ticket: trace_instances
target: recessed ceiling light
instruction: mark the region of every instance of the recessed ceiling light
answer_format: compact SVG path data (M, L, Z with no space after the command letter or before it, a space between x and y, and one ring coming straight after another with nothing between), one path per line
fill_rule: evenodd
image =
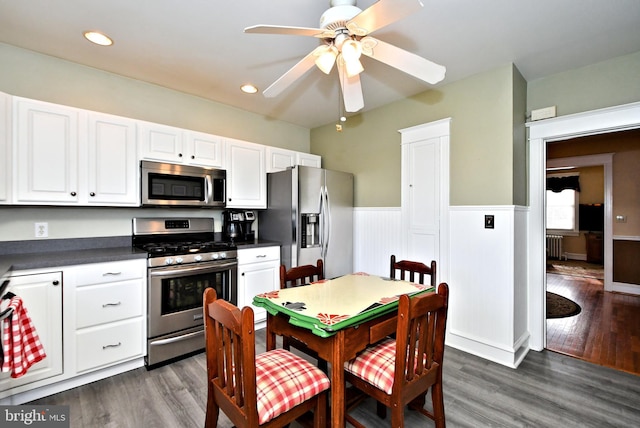
M112 39L102 33L94 31L87 31L83 33L83 34L86 39L93 43L103 46L109 46L114 43Z
M241 91L242 91L248 94L254 94L258 92L258 88L255 86L251 84L245 84L240 87Z

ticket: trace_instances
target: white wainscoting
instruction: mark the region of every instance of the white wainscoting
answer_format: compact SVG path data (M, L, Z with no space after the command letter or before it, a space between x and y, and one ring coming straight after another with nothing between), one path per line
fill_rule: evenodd
M510 367L517 367L529 350L529 333L527 319L527 231L528 211L527 207L509 206L450 206L450 295L447 328L447 345ZM494 215L494 228L485 228L485 215Z
M398 257L402 257L401 252L402 245L401 234L401 207L356 207L354 211L354 232L353 236L354 248L354 272L365 272L376 275L389 276L390 257L393 253Z

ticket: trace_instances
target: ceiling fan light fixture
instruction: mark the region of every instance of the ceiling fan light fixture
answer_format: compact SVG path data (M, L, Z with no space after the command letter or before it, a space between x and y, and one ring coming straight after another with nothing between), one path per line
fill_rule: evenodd
M351 39L344 41L341 47L341 51L344 58L347 63L354 61L358 61L362 53L362 47L359 41Z
M364 71L363 65L361 63L358 59L346 60L345 58L345 65L346 73L348 77L352 77L357 75Z
M337 55L337 50L332 46L316 58L315 63L320 70L326 74L329 74L332 69L334 64L335 64Z

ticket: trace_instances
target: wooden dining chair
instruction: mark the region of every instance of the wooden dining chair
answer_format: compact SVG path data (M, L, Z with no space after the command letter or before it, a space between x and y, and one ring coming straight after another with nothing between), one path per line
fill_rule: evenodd
M378 401L378 415L384 418L386 414L386 407L391 408L391 427L404 427L404 407L408 404L410 409L416 410L435 421L436 428L445 428L445 419L442 383L442 374L445 332L448 304L448 285L442 282L438 287L437 292L418 295L410 298L406 295L400 295L396 331L396 339L388 338L363 351L344 365L345 380L355 388ZM431 389L433 411L429 411L424 408L427 392ZM350 407L344 414L348 422L357 427L364 427L349 414Z
M315 266L310 264L291 268L292 269L287 270L285 265L280 265L280 289L305 285L309 284L316 281L324 279L323 260L319 258Z
M217 298L215 290L207 288L204 293L203 309L205 321L205 333L208 391L205 427L210 428L216 427L220 410L222 410L236 427L283 427L312 410L314 414L314 428L325 427L327 410L326 401L330 380L322 371L307 361L281 348L255 355L255 334L253 310L249 307L239 308L228 302Z
M399 279L425 284L425 276L430 276L430 283L432 287L436 287L437 282L436 260L431 261L430 266L425 265L424 263L412 261L404 260L396 262L396 258L395 255L391 255L390 264L390 279L396 279L396 274L399 270Z
M323 264L322 259L318 259L315 266L310 264L291 268L287 270L285 265L280 265L280 288L282 289L307 285L313 282L324 279ZM328 367L327 362L319 357L316 352L310 349L302 342L296 338L288 337L282 337L282 344L284 349L290 350L291 346L318 360L318 367L326 373Z

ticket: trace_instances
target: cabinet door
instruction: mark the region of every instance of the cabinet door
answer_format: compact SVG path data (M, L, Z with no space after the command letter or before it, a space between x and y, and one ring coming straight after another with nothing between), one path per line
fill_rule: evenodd
M296 164L298 165L314 167L321 168L321 156L311 154L307 153L302 153L298 152L297 155Z
M266 208L266 180L265 157L265 147L260 145L236 140L226 140L227 156L226 155L227 168L227 208Z
M185 162L189 164L217 168L224 168L224 158L223 139L217 136L208 134L191 131L187 131L185 134L186 157Z
M138 128L139 136L138 141L141 159L156 161L166 161L176 163L183 163L183 133L181 129L148 122L139 122Z
M10 373L0 373L0 391L5 391L9 389L58 375L63 373L62 332L62 272L57 272L29 275L11 276L8 290L21 297L25 308L32 321L46 354L46 358L30 367L26 374L16 379L10 378ZM0 397L4 394L0 393Z
M78 201L78 136L79 110L48 103L16 98L14 106L16 125L14 139L14 149L17 155L17 165L15 189L16 189L15 200L19 203L58 202L73 203Z
M135 121L120 117L96 113L90 113L88 131L88 187L82 199L87 200L88 204L107 205L125 205L138 206L140 201L137 158L135 136Z
M296 165L297 158L297 154L295 151L271 147L266 147L267 166L266 173L274 172L283 171L290 167Z
M10 202L11 172L12 171L11 164L11 113L11 96L0 92L0 204L5 204Z
M254 320L256 323L266 320L266 310L261 307L257 307L252 304L253 297L258 294L276 290L279 286L279 261L270 261L238 266L238 306L241 308L245 306L250 306L254 312Z

